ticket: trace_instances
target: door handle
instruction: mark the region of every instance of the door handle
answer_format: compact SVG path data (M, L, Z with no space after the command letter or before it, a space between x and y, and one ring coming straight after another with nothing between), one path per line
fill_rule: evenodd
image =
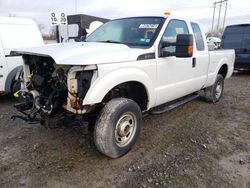
M196 66L196 58L193 58L192 61L192 68L195 68Z

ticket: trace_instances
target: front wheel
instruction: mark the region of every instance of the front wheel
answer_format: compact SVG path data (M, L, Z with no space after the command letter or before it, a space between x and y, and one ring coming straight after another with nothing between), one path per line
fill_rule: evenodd
M142 122L142 118L141 111L140 107L132 100L124 98L117 98L113 99L106 104L100 113L95 125L94 136L94 141L97 148L100 152L107 156L111 158L117 158L122 156L126 154L134 145L140 132Z
M211 86L205 89L205 99L210 102L214 103L218 102L221 98L223 94L224 88L224 79L222 75L218 74L215 82L214 85Z

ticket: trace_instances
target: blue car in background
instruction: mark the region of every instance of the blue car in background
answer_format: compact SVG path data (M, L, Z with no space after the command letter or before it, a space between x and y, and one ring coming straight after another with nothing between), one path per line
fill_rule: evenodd
M239 25L233 25L227 26L222 37L222 43L221 48L228 49L235 49L236 54L235 65L234 69L236 70L243 71L250 71L250 24L241 24Z

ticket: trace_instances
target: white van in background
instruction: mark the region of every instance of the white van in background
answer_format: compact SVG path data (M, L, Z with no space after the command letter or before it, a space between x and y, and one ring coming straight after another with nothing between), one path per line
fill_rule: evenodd
M37 25L33 20L13 17L0 17L0 94L8 94L12 92L15 80L15 76L18 71L22 66L22 56L11 56L10 53L13 49L17 48L26 47L40 46L44 44L41 34Z
M212 46L213 49L219 49L221 45L221 39L217 37L209 37L208 36L207 41L208 46Z

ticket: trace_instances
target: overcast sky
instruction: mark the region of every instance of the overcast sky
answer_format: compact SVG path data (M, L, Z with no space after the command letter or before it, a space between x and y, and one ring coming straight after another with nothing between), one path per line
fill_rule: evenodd
M205 32L212 26L213 4L216 0L191 0L187 1L165 0L104 0L52 0L48 1L26 0L0 0L0 16L16 15L18 17L26 17L33 18L38 24L42 24L47 26L46 32L50 26L49 16L51 12L63 12L67 14L81 13L96 16L112 19L129 16L148 15L163 15L163 11L170 11L172 15L184 17L197 20L203 25ZM246 23L250 23L250 0L228 0L229 2L226 24ZM222 8L222 18L224 15L224 5ZM217 15L219 11L219 7L217 7Z

